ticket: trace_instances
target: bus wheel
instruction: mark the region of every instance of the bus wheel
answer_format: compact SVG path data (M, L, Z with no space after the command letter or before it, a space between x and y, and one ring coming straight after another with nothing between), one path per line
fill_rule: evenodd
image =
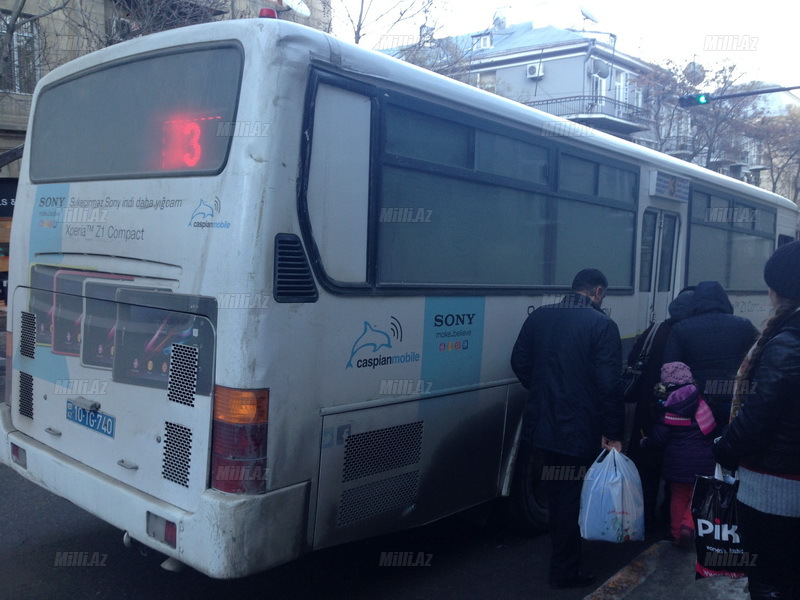
M510 490L509 496L501 500L501 517L505 525L514 531L530 537L547 530L549 511L547 505L547 482L542 479L542 470L544 463L543 454L540 450L520 447L517 458Z

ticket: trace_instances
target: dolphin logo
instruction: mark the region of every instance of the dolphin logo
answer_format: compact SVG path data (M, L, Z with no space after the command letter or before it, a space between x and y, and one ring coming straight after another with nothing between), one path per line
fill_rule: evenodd
M377 352L380 348L384 347L391 348L391 342L389 334L383 331L376 329L369 324L366 320L364 323L364 329L353 345L351 352L350 358L345 368L352 368L352 360L359 351L365 348L370 348L373 353Z
M189 222L189 226L191 226L196 217L210 218L214 218L214 208L201 199L197 207L194 211L191 217Z

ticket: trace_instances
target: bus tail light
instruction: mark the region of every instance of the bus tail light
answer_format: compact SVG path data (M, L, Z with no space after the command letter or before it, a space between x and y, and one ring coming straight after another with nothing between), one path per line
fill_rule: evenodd
M177 528L175 523L148 511L146 520L147 532L149 536L162 542L174 548L177 548Z
M212 438L211 482L213 488L224 492L253 494L266 493L267 442L269 394L269 389L245 390L215 386Z
M20 447L13 443L11 443L11 458L13 462L19 465L22 469L27 469L27 457L26 450Z

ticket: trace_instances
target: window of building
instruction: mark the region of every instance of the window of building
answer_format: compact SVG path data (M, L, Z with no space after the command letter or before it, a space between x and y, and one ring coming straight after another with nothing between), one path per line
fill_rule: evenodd
M496 71L485 71L476 73L477 78L476 85L478 88L492 93L496 93Z
M628 99L627 73L623 71L617 70L614 74L614 97L616 101L627 103Z
M591 78L592 92L592 96L599 99L604 97L606 95L607 83L607 79L599 76L600 75L592 75Z
M634 103L636 107L642 108L644 105L644 92L641 88L635 87L634 90Z
M14 32L8 50L8 60L5 64L0 75L0 90L7 92L32 94L39 77L39 64L37 30L35 21L19 24ZM0 35L5 41L6 29L4 21L0 20ZM26 17L22 15L21 20Z
M473 50L477 50L488 49L492 47L492 35L490 33L479 36L476 36L473 41Z

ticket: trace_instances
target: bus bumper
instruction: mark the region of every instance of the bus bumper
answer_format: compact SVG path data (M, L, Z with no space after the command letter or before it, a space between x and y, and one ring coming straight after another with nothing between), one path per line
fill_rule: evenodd
M5 441L0 446L0 461L30 481L66 499L112 525L128 532L133 539L214 578L236 578L259 572L297 558L308 549L306 533L310 482L304 482L261 495L236 495L207 489L202 495L198 510L192 513L187 512L98 472L14 430L8 405L0 404L0 434ZM150 536L147 531L148 512L176 524L177 534L175 548ZM12 460L11 443L25 451L25 467Z

